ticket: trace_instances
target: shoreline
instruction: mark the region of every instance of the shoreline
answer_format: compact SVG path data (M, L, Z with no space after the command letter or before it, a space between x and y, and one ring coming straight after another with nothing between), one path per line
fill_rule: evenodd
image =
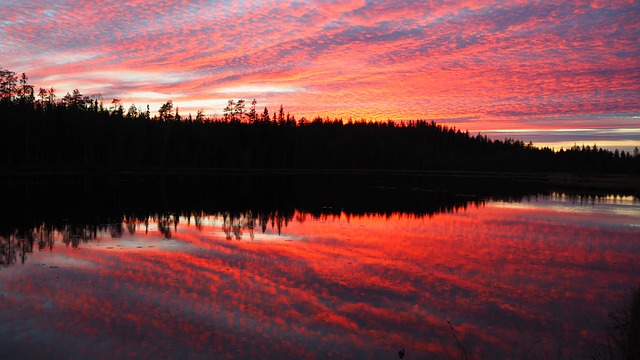
M122 177L171 176L272 176L357 176L369 177L420 178L494 179L522 183L530 183L548 186L554 190L597 192L609 192L622 193L635 196L640 198L640 175L618 174L558 173L542 173L450 170L433 171L425 170L401 170L355 169L275 169L271 168L257 169L233 168L150 168L146 169L76 169L54 170L26 169L0 169L0 179L17 178L45 177L66 177L71 176L96 177Z

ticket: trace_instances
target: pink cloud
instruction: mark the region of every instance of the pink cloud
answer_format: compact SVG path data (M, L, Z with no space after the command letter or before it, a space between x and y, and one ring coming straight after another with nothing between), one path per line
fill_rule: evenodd
M272 108L283 104L298 117L324 116L381 119L446 118L475 118L465 126L476 129L480 121L496 121L510 115L514 120L539 116L640 113L640 45L639 8L635 2L585 3L579 1L557 4L523 1L484 3L457 1L381 1L368 3L358 0L318 2L279 1L231 3L168 0L162 2L116 1L63 3L38 0L28 3L14 2L0 10L0 30L6 43L0 46L0 63L5 68L30 74L35 86L52 86L64 92L90 85L87 91L122 98L124 102L156 103L157 99L146 99L133 95L154 92L185 103L208 100L219 105L226 96L256 98L260 105ZM249 89L246 94L224 92L228 88ZM296 89L292 92L268 91L275 88ZM571 119L564 119L558 126L569 127ZM208 113L222 112L216 107L205 109ZM537 123L522 123L521 127L535 127ZM195 107L182 110L196 112ZM59 80L49 81L56 74Z

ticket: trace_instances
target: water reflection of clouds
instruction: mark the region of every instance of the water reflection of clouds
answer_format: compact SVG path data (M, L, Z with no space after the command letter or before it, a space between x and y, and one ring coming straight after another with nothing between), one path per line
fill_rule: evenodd
M79 263L93 263L95 267L29 267L29 276L21 277L19 266L0 273L0 286L8 300L5 312L0 313L0 324L16 324L17 319L6 314L27 314L25 304L50 302L28 314L40 318L35 336L53 324L58 330L42 342L48 346L60 343L68 347L52 351L72 351L80 356L91 354L91 345L107 356L251 357L269 358L294 357L393 357L404 346L410 354L444 358L452 339L446 321L450 321L460 335L486 349L488 356L518 355L514 342L531 345L539 338L562 341L585 345L600 326L585 322L585 317L604 320L612 302L625 287L637 280L640 248L627 240L638 231L605 228L598 222L589 227L565 219L574 215L546 209L544 199L538 204L515 207L499 203L431 217L416 217L397 214L388 215L307 217L304 222L289 221L278 236L275 228L269 227L264 237L283 240L252 243L247 235L240 241L226 239L219 218L197 220L180 218L169 240L158 230L145 233L143 225L118 238L109 238L107 231L98 243L81 244L79 248L56 245L51 251L33 253L33 262L48 263L50 254L59 254ZM16 335L0 325L3 344L14 341ZM537 221L553 213L557 221ZM54 274L59 278L41 281L45 274ZM255 239L260 238L262 230L255 227ZM306 241L283 241L287 238L302 238Z
M538 198L533 201L509 202L502 201L493 203L489 206L495 207L526 210L537 210L533 216L543 221L556 221L573 222L587 226L594 226L631 228L637 227L640 222L640 201L636 198L630 196L588 197L571 197L564 195L556 194Z

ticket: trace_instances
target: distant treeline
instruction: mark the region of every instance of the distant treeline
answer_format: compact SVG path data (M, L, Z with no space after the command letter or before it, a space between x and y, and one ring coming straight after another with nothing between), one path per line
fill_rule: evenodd
M82 95L77 89L58 100L53 89L41 89L36 93L28 78L0 68L0 168L13 171L126 170L167 169L293 169L439 170L526 172L617 173L640 174L640 156L637 149L632 153L606 150L595 146L576 146L555 152L548 148L539 148L515 139L494 140L424 120L401 122L344 121L340 119L297 119L280 108L272 113L266 108L257 112L255 100L246 108L244 100L230 101L222 117L205 117L200 110L196 116L182 116L169 100L153 116L148 106L142 110L133 105L126 110L117 98L105 106L101 101Z

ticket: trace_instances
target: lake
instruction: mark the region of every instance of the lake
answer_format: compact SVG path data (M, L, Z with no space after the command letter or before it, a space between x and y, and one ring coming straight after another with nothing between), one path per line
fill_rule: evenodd
M492 195L412 184L403 190L374 181L366 192L347 191L323 198L323 192L291 198L295 193L265 194L280 189L258 190L251 181L233 180L205 191L203 186L169 187L180 196L160 194L146 183L108 186L97 195L94 185L69 183L45 184L5 184L14 198L6 204L0 239L0 358L275 358L347 358L398 359L403 348L407 359L508 358L587 358L606 346L606 329L614 324L608 315L622 308L640 281L640 201L632 196L568 194L554 191ZM175 199L191 199L199 206L189 207ZM60 187L84 196L60 195ZM302 189L306 186L287 183L286 188ZM195 187L201 196L188 196Z

